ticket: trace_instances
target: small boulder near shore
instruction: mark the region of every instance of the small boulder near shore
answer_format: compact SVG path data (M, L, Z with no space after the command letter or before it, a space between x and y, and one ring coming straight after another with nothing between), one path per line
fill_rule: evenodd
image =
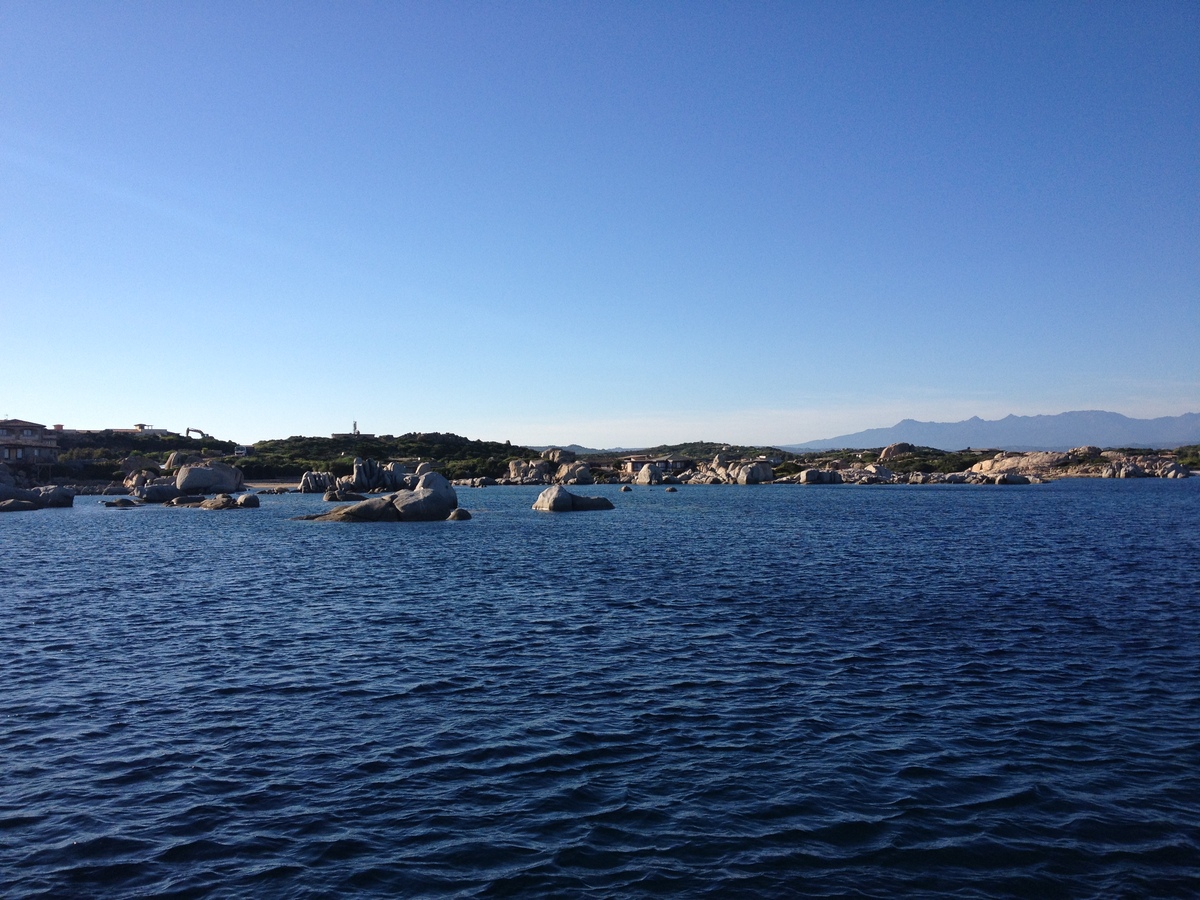
M572 494L560 485L555 485L543 491L532 506L533 510L556 512L598 510L610 510L615 508L612 502L604 497L591 497Z
M62 486L48 486L30 489L20 489L0 481L0 512L10 512L31 511L48 508L72 507L76 493L74 489Z

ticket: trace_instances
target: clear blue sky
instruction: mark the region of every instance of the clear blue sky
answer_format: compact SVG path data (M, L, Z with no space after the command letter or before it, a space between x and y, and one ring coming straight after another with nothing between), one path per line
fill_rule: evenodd
M445 431L517 443L630 446L698 439L781 445L915 418L940 421L1093 408L1146 417L1200 411L1200 3L1059 3L61 3L0 1L0 414L68 427L191 426L238 441L361 429L372 432Z

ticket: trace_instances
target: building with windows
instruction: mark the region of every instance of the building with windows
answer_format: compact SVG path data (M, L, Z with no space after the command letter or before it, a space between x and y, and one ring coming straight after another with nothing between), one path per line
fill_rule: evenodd
M663 474L674 474L686 471L695 467L695 460L688 458L674 455L663 457L652 457L644 455L634 455L621 458L621 470L628 474L637 474L646 464L655 464Z
M52 430L43 425L17 419L2 419L0 423L0 462L15 466L31 466L54 463L58 456L58 432L62 430L62 426L57 426Z

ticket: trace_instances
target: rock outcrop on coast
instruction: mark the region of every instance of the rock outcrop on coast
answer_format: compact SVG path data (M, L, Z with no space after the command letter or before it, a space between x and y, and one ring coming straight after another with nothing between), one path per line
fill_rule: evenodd
M700 462L694 468L675 475L661 473L661 482L638 482L635 477L635 483L649 483L750 485L767 483L774 480L774 471L770 463L762 459L756 460L736 459L718 453L710 462ZM639 471L638 475L648 467L654 464L650 464Z
M124 493L143 503L179 506L195 506L208 494L227 495L245 491L244 475L241 469L221 462L188 462L180 467L173 474L159 475L156 469L143 465L136 468L125 477L120 489L114 486L105 489L104 494ZM172 460L187 458L177 453L172 453Z
M297 517L302 520L352 522L439 521L450 519L458 507L457 493L442 474L430 471L421 475L411 490L403 488L393 493L383 494L348 505L336 507L326 513ZM463 516L453 516L459 520Z
M405 466L397 462L380 463L374 459L354 458L352 474L338 478L331 472L307 471L303 475L298 486L299 493L334 493L326 499L341 500L345 494L363 494L413 488L421 475L431 470L427 463L422 463L413 474L408 473Z
M19 487L16 475L4 464L0 462L0 512L9 512L32 511L49 508L60 508L72 506L77 492L72 488L56 485L36 487Z
M1102 451L1096 446L1085 446L1072 449L1066 452L1038 451L1023 453L1007 451L1000 452L992 459L982 461L972 466L971 472L994 475L1013 474L1042 478L1067 477L1136 478L1148 477L1173 478L1187 478L1192 473L1172 456L1157 454L1128 454L1118 451Z
M1191 472L1173 457L1165 454L1130 455L1117 451L1101 451L1098 447L1086 446L1064 451L997 452L994 457L980 461L964 472L896 472L881 464L859 465L844 461L830 463L823 467L806 469L795 475L777 479L776 483L819 484L988 484L1012 485L1039 484L1060 478L1077 477L1121 478L1157 477L1162 478L1187 478ZM888 455L890 461L912 452L903 445L894 445L902 450Z

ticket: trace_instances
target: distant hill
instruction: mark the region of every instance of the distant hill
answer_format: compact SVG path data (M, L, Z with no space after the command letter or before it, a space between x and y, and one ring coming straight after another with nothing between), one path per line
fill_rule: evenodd
M1200 413L1150 419L1133 419L1117 413L1104 411L1072 411L1054 415L1022 416L1010 415L1000 420L984 420L977 417L954 423L923 422L907 419L890 428L880 428L784 447L792 451L882 447L892 443L903 442L950 451L968 448L993 448L1015 450L1063 450L1086 445L1114 448L1133 447L1162 449L1200 443Z

